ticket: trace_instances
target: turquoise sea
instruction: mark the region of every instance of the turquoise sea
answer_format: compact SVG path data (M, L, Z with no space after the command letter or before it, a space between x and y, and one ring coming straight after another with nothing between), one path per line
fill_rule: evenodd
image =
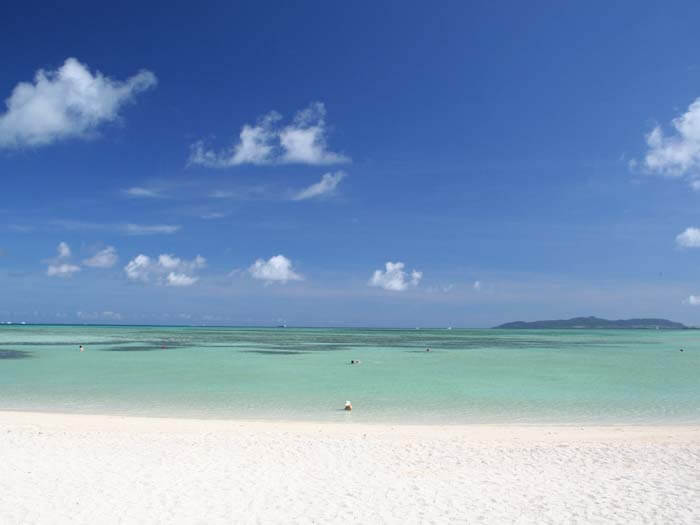
M0 326L0 409L209 418L283 419L301 420L429 423L700 423L700 331L590 330L422 330L170 327L60 326L11 326ZM355 406L351 414L341 410L347 399Z

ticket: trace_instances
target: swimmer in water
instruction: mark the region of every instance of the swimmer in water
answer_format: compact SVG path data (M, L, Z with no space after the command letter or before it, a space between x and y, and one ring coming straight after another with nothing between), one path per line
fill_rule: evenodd
M426 352L430 352L432 350L430 348L426 348Z
M79 351L82 352L84 352L84 348L83 345L80 345L79 347Z
M344 408L345 411L350 411L352 410L352 406L350 401L346 401Z

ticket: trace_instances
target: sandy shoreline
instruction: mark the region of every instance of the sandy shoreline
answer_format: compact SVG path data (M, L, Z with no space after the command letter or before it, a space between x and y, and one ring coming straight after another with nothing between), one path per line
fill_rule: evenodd
M0 523L292 523L391 523L395 522L518 523L604 522L700 523L700 426L624 426L391 425L373 424L204 420L56 414L0 411Z

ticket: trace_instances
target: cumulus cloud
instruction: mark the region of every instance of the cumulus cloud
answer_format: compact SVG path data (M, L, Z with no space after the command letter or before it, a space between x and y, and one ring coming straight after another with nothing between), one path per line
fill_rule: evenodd
M64 263L62 264L51 264L48 266L47 273L48 276L65 277L70 277L75 273L80 271L80 267L72 264Z
M263 280L268 284L275 282L285 283L291 280L303 280L303 277L294 271L291 261L283 255L276 255L267 260L261 259L256 260L248 269L253 278Z
M700 177L700 98L692 102L685 113L671 121L674 132L670 135L665 135L660 126L656 126L646 137L647 143L649 148L645 157L645 165L648 170L664 175L675 177L686 176L691 179L691 186L697 190L700 186L692 180Z
M347 175L343 172L339 171L335 173L327 173L323 175L320 181L300 191L293 196L293 200L301 200L332 195L342 180Z
M86 266L96 268L111 268L118 262L118 257L115 247L109 246L96 253L93 257L83 260L83 264Z
M139 254L127 264L124 268L128 278L134 280L140 280L147 281L149 276L149 269L151 265L151 259L147 255Z
M151 189L140 187L133 187L123 190L125 195L136 198L159 198L163 196L159 191Z
M687 298L687 302L689 305L696 306L700 305L700 296L692 295L691 295Z
M692 227L688 227L686 230L676 236L676 242L679 246L688 248L695 247L700 247L700 229Z
M67 258L71 256L71 250L68 244L62 241L63 242L60 242L57 248L58 256L60 258Z
M166 234L174 234L182 228L178 225L142 225L129 223L121 227L124 232L130 235L143 235Z
M285 126L281 125L282 116L274 110L258 119L255 125L245 124L241 130L238 141L230 148L217 152L206 147L203 141L198 141L191 146L190 163L213 167L227 167L250 163L258 165L295 163L317 165L335 164L351 161L348 157L328 150L327 141L326 111L323 102L314 102L307 108L298 112L292 122Z
M194 284L200 279L194 274L200 269L206 267L206 259L198 254L193 260L185 260L170 254L161 254L155 259L143 254L139 254L123 267L128 279L133 280L171 286L189 286Z
M43 261L48 263L47 275L51 277L70 277L75 273L80 271L80 267L65 261L71 257L71 250L69 245L65 242L61 241L57 247L57 253L56 257Z
M74 58L68 58L60 68L54 71L37 70L33 82L19 82L5 102L8 109L0 117L0 148L14 148L47 145L59 140L77 137L86 137L95 132L102 123L114 121L119 117L119 111L125 103L132 101L135 95L156 85L157 79L152 72L143 70L125 81L115 81L97 71L93 74L86 66Z
M171 286L190 286L198 281L198 277L189 276L185 274L180 273L170 272L167 276L167 284Z
M376 269L368 284L371 286L380 287L386 290L395 291L403 291L407 289L411 286L417 286L422 278L423 273L414 269L410 275L404 270L405 266L403 262L386 262L384 271Z

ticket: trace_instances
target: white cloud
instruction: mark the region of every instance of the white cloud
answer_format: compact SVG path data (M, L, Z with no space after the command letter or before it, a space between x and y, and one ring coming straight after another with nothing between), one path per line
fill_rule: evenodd
M63 242L60 242L57 248L58 256L60 258L67 258L71 256L71 250L68 244L62 241Z
M145 282L153 282L157 284L172 286L189 286L196 283L199 279L194 273L198 270L206 266L206 259L198 254L193 260L188 261L169 254L160 254L156 260L144 254L139 254L124 267L124 271L129 279Z
M689 305L696 306L700 305L700 296L691 295L687 298L687 302Z
M376 270L373 275L368 284L372 286L380 287L386 290L395 291L404 291L410 286L417 286L424 274L419 271L413 270L409 276L404 270L405 265L401 262L386 262L385 267L385 271L380 270Z
M127 264L124 268L128 278L134 280L140 280L147 281L149 277L149 269L151 266L151 259L147 255L139 254Z
M163 267L167 269L171 269L176 268L181 264L181 260L178 258L168 254L161 254L158 259L158 263Z
M700 98L692 102L685 113L671 121L676 133L666 137L658 125L647 136L647 142L649 149L645 157L645 164L648 169L668 176L680 176L687 175L693 178L700 176Z
M240 133L238 142L231 147L219 152L207 149L202 140L191 145L190 163L213 167L229 167L248 163L257 165L297 163L316 165L322 165L349 162L350 158L327 150L327 128L325 120L326 112L324 104L320 102L314 102L305 109L298 112L291 124L282 127L278 124L282 119L281 115L273 111L260 118L255 125L245 124Z
M171 286L190 286L198 281L198 277L194 277L184 274L180 273L170 272L167 276L167 284Z
M320 181L302 190L295 195L294 194L293 200L303 200L318 197L332 195L339 184L346 175L343 171L339 171L335 173L327 173L323 175Z
M7 111L0 116L0 147L12 148L47 145L59 140L75 137L87 137L103 123L117 120L122 105L133 99L134 95L154 86L157 82L155 75L149 71L144 70L122 82L113 80L98 71L92 74L86 66L74 58L68 58L60 68L54 71L37 70L33 83L23 82L16 85L6 102Z
M253 278L263 280L268 284L275 282L285 283L291 280L303 280L303 277L295 272L289 259L282 255L272 256L269 260L258 259L249 267L249 271Z
M700 247L700 229L691 227L689 227L680 234L676 236L676 242L679 246L684 247Z
M257 126L244 125L240 135L240 142L233 149L233 155L230 159L230 163L235 165L244 163L261 164L268 163L274 152L274 146L272 144L276 137L276 133L274 130L275 123L281 119L282 116L273 111L269 113L260 119Z
M123 231L130 235L142 235L165 234L174 234L182 228L178 225L141 225L129 223L122 227Z
M65 260L71 257L71 251L70 247L67 243L62 241L58 244L56 257L43 261L48 263L47 274L48 276L63 277L70 277L75 273L80 271L80 267L76 265L68 263Z
M86 320L106 320L117 321L122 319L122 315L119 313L111 311L95 312L89 312L77 311L76 314L78 318Z
M210 220L219 219L223 218L227 216L227 214L222 212L208 212L201 215L200 216L201 219L206 220Z
M162 194L156 190L140 187L132 187L123 191L127 196L137 198L161 198Z
M173 234L181 229L181 225L144 225L129 223L102 223L60 219L61 220L53 220L49 223L52 227L56 227L70 231L105 231L131 235Z
M326 112L324 104L320 102L315 102L297 114L292 124L285 127L280 133L280 142L284 152L280 162L286 163L329 164L348 162L348 158L342 155L327 151L325 118Z
M109 246L96 253L93 257L83 260L83 264L86 266L96 268L111 268L118 262L118 257L115 247Z
M473 282L473 289L477 291L480 291L482 287L482 285L481 281L477 280Z
M65 277L70 277L75 273L80 271L80 267L72 264L63 263L65 264L51 264L48 266L47 273L48 276Z

